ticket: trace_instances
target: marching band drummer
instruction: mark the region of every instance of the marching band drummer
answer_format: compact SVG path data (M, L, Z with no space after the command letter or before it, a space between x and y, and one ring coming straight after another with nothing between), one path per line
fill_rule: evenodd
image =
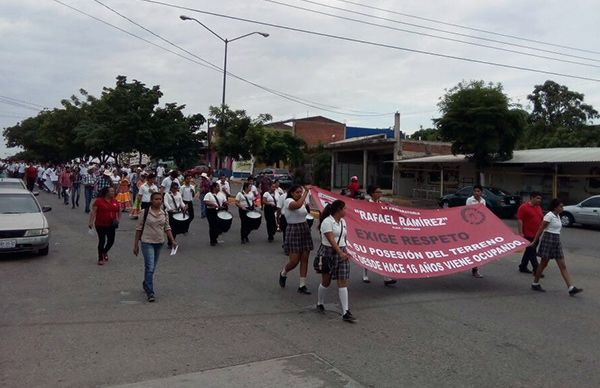
M189 217L189 222L191 223L195 217L193 205L193 199L197 198L198 194L199 194L196 190L196 188L192 181L192 174L185 174L184 181L180 189L183 201L186 206L187 213Z
M209 231L210 245L215 247L218 243L218 237L221 232L217 219L218 215L217 214L219 210L227 209L227 201L224 194L221 189L221 187L217 181L211 184L209 193L205 194L204 200L206 208L207 219L209 226Z
M367 190L367 194L371 197L368 202L375 203L381 203L382 191L380 187L375 185L370 185ZM388 277L384 277L384 285L391 285L397 283L397 281L393 279ZM370 283L368 276L368 270L365 268L363 268L363 283Z
M249 242L248 237L251 231L247 215L248 211L254 210L254 204L255 196L253 192L251 191L253 186L249 179L248 181L243 183L242 191L238 192L235 199L236 201L235 203L239 210L239 214L241 221L241 243L244 244Z
M277 209L276 194L277 184L273 182L270 186L268 191L263 194L262 202L263 204L264 214L267 226L268 242L274 242L274 236L277 230L277 222L276 217Z
M165 195L164 202L164 206L169 216L169 222L174 240L177 234L187 233L189 229L189 218L184 221L175 219L174 214L185 212L187 208L183 201L181 194L179 192L179 183L174 181L170 184L170 191ZM169 242L168 246L171 247Z

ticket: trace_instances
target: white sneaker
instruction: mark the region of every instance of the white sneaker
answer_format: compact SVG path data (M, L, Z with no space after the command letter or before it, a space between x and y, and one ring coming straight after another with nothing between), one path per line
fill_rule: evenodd
M362 279L364 283L370 283L370 281L368 277L369 276L363 276L363 277Z

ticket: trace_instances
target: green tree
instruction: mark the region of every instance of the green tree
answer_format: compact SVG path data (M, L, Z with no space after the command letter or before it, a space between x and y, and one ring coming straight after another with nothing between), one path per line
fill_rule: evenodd
M303 163L304 155L303 151L307 144L301 139L286 131L280 131L269 129L265 130L265 143L259 154L255 156L261 161L268 165L277 165L279 168L279 162L282 161L294 167L296 167Z
M475 162L477 168L481 169L493 160L505 160L511 158L518 138L521 134L526 123L526 115L522 110L510 108L508 97L504 93L501 84L487 84L483 81L472 81L468 83L462 82L448 91L440 100L438 106L442 114L441 118L434 119L434 123L440 132L442 140L452 142L452 153L457 154L464 154Z
M209 122L215 126L215 133L214 146L220 158L230 157L236 160L248 160L254 155L258 155L262 154L265 146L265 132L264 125L273 118L268 114L262 114L253 119L243 110L231 110L228 106L220 107L211 106L209 109Z
M567 86L561 85L548 79L543 85L536 85L532 93L527 97L532 106L532 111L529 116L529 124L519 145L524 148L595 146L600 146L600 128L588 125L595 119L600 117L597 111L590 105L584 103L584 95L580 93L569 90Z
M331 165L331 153L325 149L323 144L320 144L307 155L307 159L310 159L312 163L312 182L313 184L323 188L330 189Z
M440 133L440 131L436 128L427 128L425 129L421 127L420 129L415 132L411 135L410 136L411 139L427 141L441 141L442 139Z

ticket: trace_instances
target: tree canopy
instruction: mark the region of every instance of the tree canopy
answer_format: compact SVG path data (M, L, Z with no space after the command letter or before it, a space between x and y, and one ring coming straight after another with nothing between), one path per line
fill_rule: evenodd
M529 124L519 145L524 148L569 147L600 146L600 128L590 125L593 120L600 117L597 111L590 105L584 103L584 95L580 93L569 90L567 86L561 85L548 79L543 85L536 85L532 93L527 97L533 107L529 117Z
M452 153L457 154L463 154L475 161L478 168L485 166L493 160L503 160L511 158L517 141L525 126L527 113L519 109L511 109L508 98L503 91L502 84L487 84L483 81L471 81L467 83L462 82L448 91L440 100L438 106L442 114L440 118L434 119L434 123L439 131L442 140L452 142Z
M80 89L81 98L74 96L61 102L63 107L41 112L36 116L26 119L14 126L5 129L3 133L8 145L23 147L27 154L43 161L64 161L79 157L91 156L106 160L110 156L115 157L122 153L139 152L146 154L153 158L173 158L180 168L188 167L197 162L207 133L199 131L206 119L200 114L186 116L183 112L185 106L167 102L162 108L159 103L163 95L158 85L150 88L138 80L128 82L126 76L117 76L115 87L104 87L101 96L97 98Z

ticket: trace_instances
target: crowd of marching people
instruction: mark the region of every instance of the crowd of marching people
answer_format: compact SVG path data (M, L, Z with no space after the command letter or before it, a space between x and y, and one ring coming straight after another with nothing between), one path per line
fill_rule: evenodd
M241 190L233 196L228 176L213 177L206 172L197 177L174 170L167 171L163 165L153 169L142 166L118 166L77 163L60 165L15 162L2 165L9 176L23 178L31 191L36 185L41 190L57 195L64 204L74 209L79 208L82 194L84 211L89 214L89 230L98 237L97 265L105 265L109 260L109 252L114 243L122 214L137 220L133 251L136 256L141 252L144 258L144 277L142 286L149 302L155 302L154 277L161 250L165 242L174 255L178 248L177 237L188 233L190 224L195 218L194 201L199 201L199 217L207 220L210 246L215 247L222 243L218 237L230 230L233 220L232 210L236 207L240 221L240 244L249 244L252 232L258 230L264 216L266 227L266 238L269 243L273 242L277 233L282 233L282 250L289 259L279 272L279 287L286 288L288 274L299 267L299 280L297 293L311 296L307 283L311 251L315 251L312 266L321 277L317 292L316 310L324 313L326 295L332 280L336 281L344 321L354 322L355 318L349 310L348 283L350 272L349 256L346 250L348 227L344 218L346 213L344 200L335 200L318 213L319 246L315 250L311 230L314 219L310 205L310 185L293 185L284 190L277 181L262 176L259 183L249 176L242 184ZM575 287L567 270L560 240L562 202L556 199L551 202L549 212L544 216L540 206L542 194L532 191L529 201L522 204L517 213L518 233L530 242L523 255L518 271L533 275L532 291L545 292L540 283L544 270L552 259L556 261L571 297L583 290ZM485 206L481 185L475 185L472 196L467 199L467 206ZM363 199L357 177L352 177L346 193L349 198ZM370 186L367 190L369 202L381 203L382 190L377 186ZM471 272L474 278L484 278L476 266ZM362 273L363 282L370 283L368 270L364 269ZM384 277L383 284L388 285L396 283L395 279Z

